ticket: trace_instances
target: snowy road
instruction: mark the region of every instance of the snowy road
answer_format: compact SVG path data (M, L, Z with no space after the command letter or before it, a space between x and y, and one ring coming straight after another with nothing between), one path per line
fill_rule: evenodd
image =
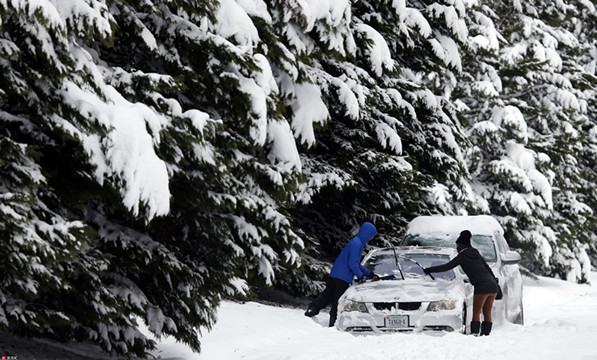
M597 338L597 286L579 285L546 278L535 280L525 278L525 326L497 323L490 337L474 337L453 333L434 336L423 334L396 334L376 336L355 336L324 327L303 315L303 310L280 308L254 303L239 304L225 301L219 311L219 321L212 331L203 335L201 355L193 354L183 346L168 339L163 339L154 355L162 359L233 360L329 360L452 359L477 359L540 360L561 359L597 360L597 346L593 343ZM325 315L319 315L321 322L325 322ZM597 279L597 273L592 273L592 279Z

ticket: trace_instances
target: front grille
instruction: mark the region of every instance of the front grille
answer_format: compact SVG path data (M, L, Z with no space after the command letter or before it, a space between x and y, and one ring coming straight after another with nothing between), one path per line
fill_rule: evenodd
M413 311L418 310L421 306L421 302L401 302L397 303L373 303L374 308L378 310L384 311L385 310L390 310L398 308L398 309L408 311Z
M390 310L396 307L396 303L373 303L373 306L378 310Z
M421 302L402 302L404 303L399 303L399 309L401 310L412 311L419 310L421 306Z

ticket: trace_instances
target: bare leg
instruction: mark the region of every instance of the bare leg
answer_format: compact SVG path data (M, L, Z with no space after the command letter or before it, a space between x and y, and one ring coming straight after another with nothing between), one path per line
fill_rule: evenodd
M488 297L487 297L483 306L483 313L484 321L487 322L492 322L492 308L495 298L497 294L493 293L494 294L488 294Z
M473 300L473 314L472 321L480 321L480 318L481 312L484 308L484 306L490 294L475 294ZM493 293L494 297L495 299L495 293L494 295Z

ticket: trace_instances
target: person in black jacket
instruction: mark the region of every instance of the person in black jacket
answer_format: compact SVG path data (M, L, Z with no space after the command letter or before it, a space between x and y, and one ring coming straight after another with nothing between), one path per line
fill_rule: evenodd
M446 271L460 265L474 287L473 310L473 317L470 324L471 334L478 335L481 329L481 335L489 335L491 331L492 325L491 311L498 290L497 279L479 251L471 246L471 239L472 235L470 231L464 230L460 234L456 242L458 253L456 257L449 262L445 264L424 269L425 274ZM484 322L481 325L480 318L481 311L483 311Z

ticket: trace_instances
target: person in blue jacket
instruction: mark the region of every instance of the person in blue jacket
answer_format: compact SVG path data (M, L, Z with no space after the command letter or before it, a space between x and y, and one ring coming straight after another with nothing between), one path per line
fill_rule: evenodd
M322 293L309 305L305 315L309 317L317 315L321 309L331 303L329 326L331 327L336 323L338 300L350 285L355 278L362 280L375 276L371 271L361 265L361 259L364 246L378 233L375 226L368 222L366 222L361 225L358 235L347 243L335 261L326 282L326 287Z

